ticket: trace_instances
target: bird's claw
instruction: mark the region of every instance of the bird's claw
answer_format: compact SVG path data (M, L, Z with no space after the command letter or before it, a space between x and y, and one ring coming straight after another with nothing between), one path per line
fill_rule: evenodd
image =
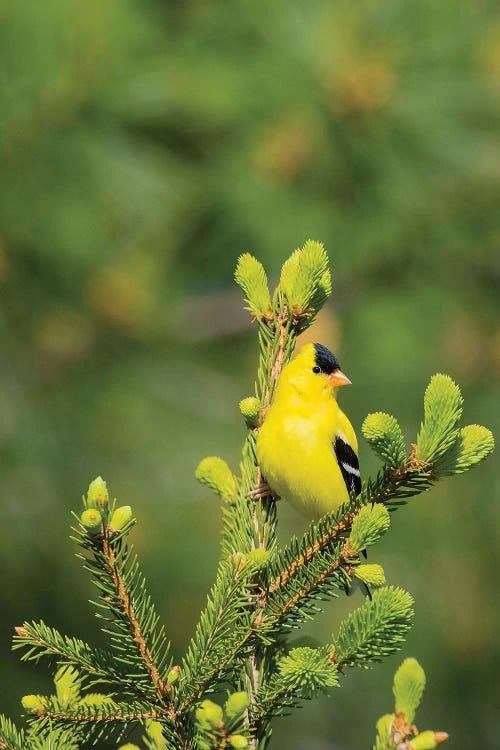
M258 500L267 497L272 496L276 498L275 494L269 485L265 482L261 482L255 486L255 488L247 493L248 497L254 500Z

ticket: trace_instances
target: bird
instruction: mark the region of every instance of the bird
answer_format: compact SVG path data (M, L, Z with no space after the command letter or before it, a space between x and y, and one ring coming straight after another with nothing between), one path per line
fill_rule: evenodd
M337 510L353 494L358 495L361 490L361 478L358 457L358 445L354 427L337 403L338 389L352 383L341 369L337 357L324 345L317 343L307 343L283 369L256 441L256 455L264 481L250 494L255 498L271 493L286 500L303 515L312 520L316 520L325 514Z

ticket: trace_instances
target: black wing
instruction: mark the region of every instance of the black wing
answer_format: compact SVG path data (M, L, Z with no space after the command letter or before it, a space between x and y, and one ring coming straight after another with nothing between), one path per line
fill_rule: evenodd
M341 436L337 436L334 443L334 452L346 486L349 493L354 491L357 496L361 490L361 480L358 457L350 445Z

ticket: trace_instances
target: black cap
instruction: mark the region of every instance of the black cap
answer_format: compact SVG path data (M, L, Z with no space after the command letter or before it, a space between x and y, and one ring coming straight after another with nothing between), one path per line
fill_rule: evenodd
M314 346L316 351L315 362L317 366L319 366L324 373L330 374L337 370L340 370L340 365L336 357L331 351L321 344L315 343Z

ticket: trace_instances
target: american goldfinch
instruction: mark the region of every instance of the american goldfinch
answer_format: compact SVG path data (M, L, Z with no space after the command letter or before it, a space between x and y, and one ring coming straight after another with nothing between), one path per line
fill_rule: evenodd
M317 518L336 509L347 500L351 491L360 494L361 482L357 451L357 439L352 425L337 403L337 389L351 382L342 371L335 355L322 345L307 343L282 371L272 402L257 438L257 458L268 486L274 493L287 500L300 512L309 518Z

